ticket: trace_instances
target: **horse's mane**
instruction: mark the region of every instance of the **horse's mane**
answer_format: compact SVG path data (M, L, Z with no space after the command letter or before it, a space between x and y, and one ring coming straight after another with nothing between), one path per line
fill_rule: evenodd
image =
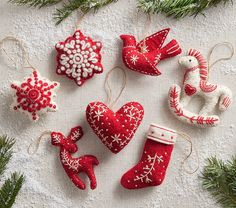
M198 60L200 71L200 75L201 79L206 80L208 76L207 62L200 52L195 49L190 49L188 53L189 56L193 56L194 57Z

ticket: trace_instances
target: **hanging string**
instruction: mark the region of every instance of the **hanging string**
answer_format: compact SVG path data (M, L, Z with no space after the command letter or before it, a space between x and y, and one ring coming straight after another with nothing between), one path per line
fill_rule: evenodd
M121 67L120 66L116 66L112 68L106 75L105 81L104 85L107 96L107 105L111 108L115 105L122 94L125 88L127 83L127 79L125 70ZM122 76L123 74L122 79L123 79L121 88L119 93L115 100L112 103L112 90L109 83L109 78L112 73L113 72L117 69L120 69L122 72Z
M53 132L51 131L47 130L43 132L42 133L35 142L32 142L29 146L27 150L28 154L29 154L31 155L36 153L42 140L44 137L44 136L49 135ZM34 149L33 147L34 145Z
M212 67L217 63L223 60L230 60L233 56L235 52L233 45L229 42L221 42L219 43L214 45L211 49L208 55L208 76L209 78L209 73ZM214 50L218 47L220 46L227 46L229 48L231 53L230 52L230 56L226 57L224 57L217 59L213 62L211 64L212 53L213 55Z
M5 41L12 41L17 43L15 44L18 44L22 51L23 61L23 68L29 68L35 70L36 70L30 62L29 60L29 56L27 51L22 42L18 39L12 36L8 36L6 37L0 41L0 50L2 50L11 62L15 65L17 65L17 64L14 59L10 56L6 50L3 45ZM27 65L24 64L26 63Z
M78 16L78 21L76 21L75 28L75 30L78 30L80 27L82 21L87 13L82 12L82 15L80 11L77 12Z
M144 28L145 28L140 36L138 34L140 33L136 32L138 36L138 40L141 41L143 38L143 41L141 45L140 46L141 49L145 49L146 47L146 40L148 33L150 27L152 22L152 18L151 14L148 14L147 17L147 21ZM137 12L137 23L139 20L139 12ZM140 51L143 52L145 51Z
M187 134L183 132L179 131L175 132L182 137L181 138L185 139L190 145L190 149L188 154L186 156L182 161L181 164L182 168L185 172L189 174L193 174L198 171L199 167L199 157L197 152L196 150L197 162L197 167L192 171L187 170L185 167L185 165L188 159L189 159L193 152L193 144L191 140L193 139Z

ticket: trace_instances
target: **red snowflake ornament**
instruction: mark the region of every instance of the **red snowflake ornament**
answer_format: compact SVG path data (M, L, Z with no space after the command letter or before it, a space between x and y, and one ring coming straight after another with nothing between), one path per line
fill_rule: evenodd
M60 84L57 82L52 82L49 80L45 78L41 77L37 71L33 71L32 75L24 80L22 83L18 82L14 82L11 86L15 92L13 99L12 109L16 110L14 111L19 111L26 114L30 117L30 119L35 121L38 120L40 115L44 114L49 111L53 112L57 110L57 106L53 99L56 95L56 92L59 87Z
M100 102L92 102L87 106L86 115L88 123L95 133L107 148L115 154L119 152L130 142L134 135L142 120L144 115L144 110L140 103L135 102L131 102L127 103L120 108L117 112L114 112L107 107L104 103Z
M55 47L58 53L57 58L57 67L56 71L58 75L65 75L69 78L74 80L79 87L88 79L92 78L94 74L98 74L103 72L103 67L101 63L101 56L100 51L102 47L102 43L97 41L93 41L90 37L86 36L78 29L74 34L74 35L69 37L63 42L57 43Z

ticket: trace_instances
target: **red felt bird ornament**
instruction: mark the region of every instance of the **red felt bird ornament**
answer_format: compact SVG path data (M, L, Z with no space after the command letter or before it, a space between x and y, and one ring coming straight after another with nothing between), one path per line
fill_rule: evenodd
M167 44L163 47L164 42L170 30L171 29L167 28L156 33L148 37L141 41L137 44L134 36L130 35L121 35L120 37L123 41L122 57L125 65L130 69L147 75L156 76L161 75L161 73L157 67L158 63L162 60L168 58L173 57L181 53L182 51L177 41L176 40L172 40Z

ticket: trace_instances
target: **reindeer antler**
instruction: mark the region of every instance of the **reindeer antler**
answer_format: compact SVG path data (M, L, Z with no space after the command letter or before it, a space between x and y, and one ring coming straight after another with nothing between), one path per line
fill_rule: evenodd
M75 142L82 138L83 134L83 131L81 126L77 126L77 127L72 128L70 132L70 133L67 138L73 140L71 141Z

